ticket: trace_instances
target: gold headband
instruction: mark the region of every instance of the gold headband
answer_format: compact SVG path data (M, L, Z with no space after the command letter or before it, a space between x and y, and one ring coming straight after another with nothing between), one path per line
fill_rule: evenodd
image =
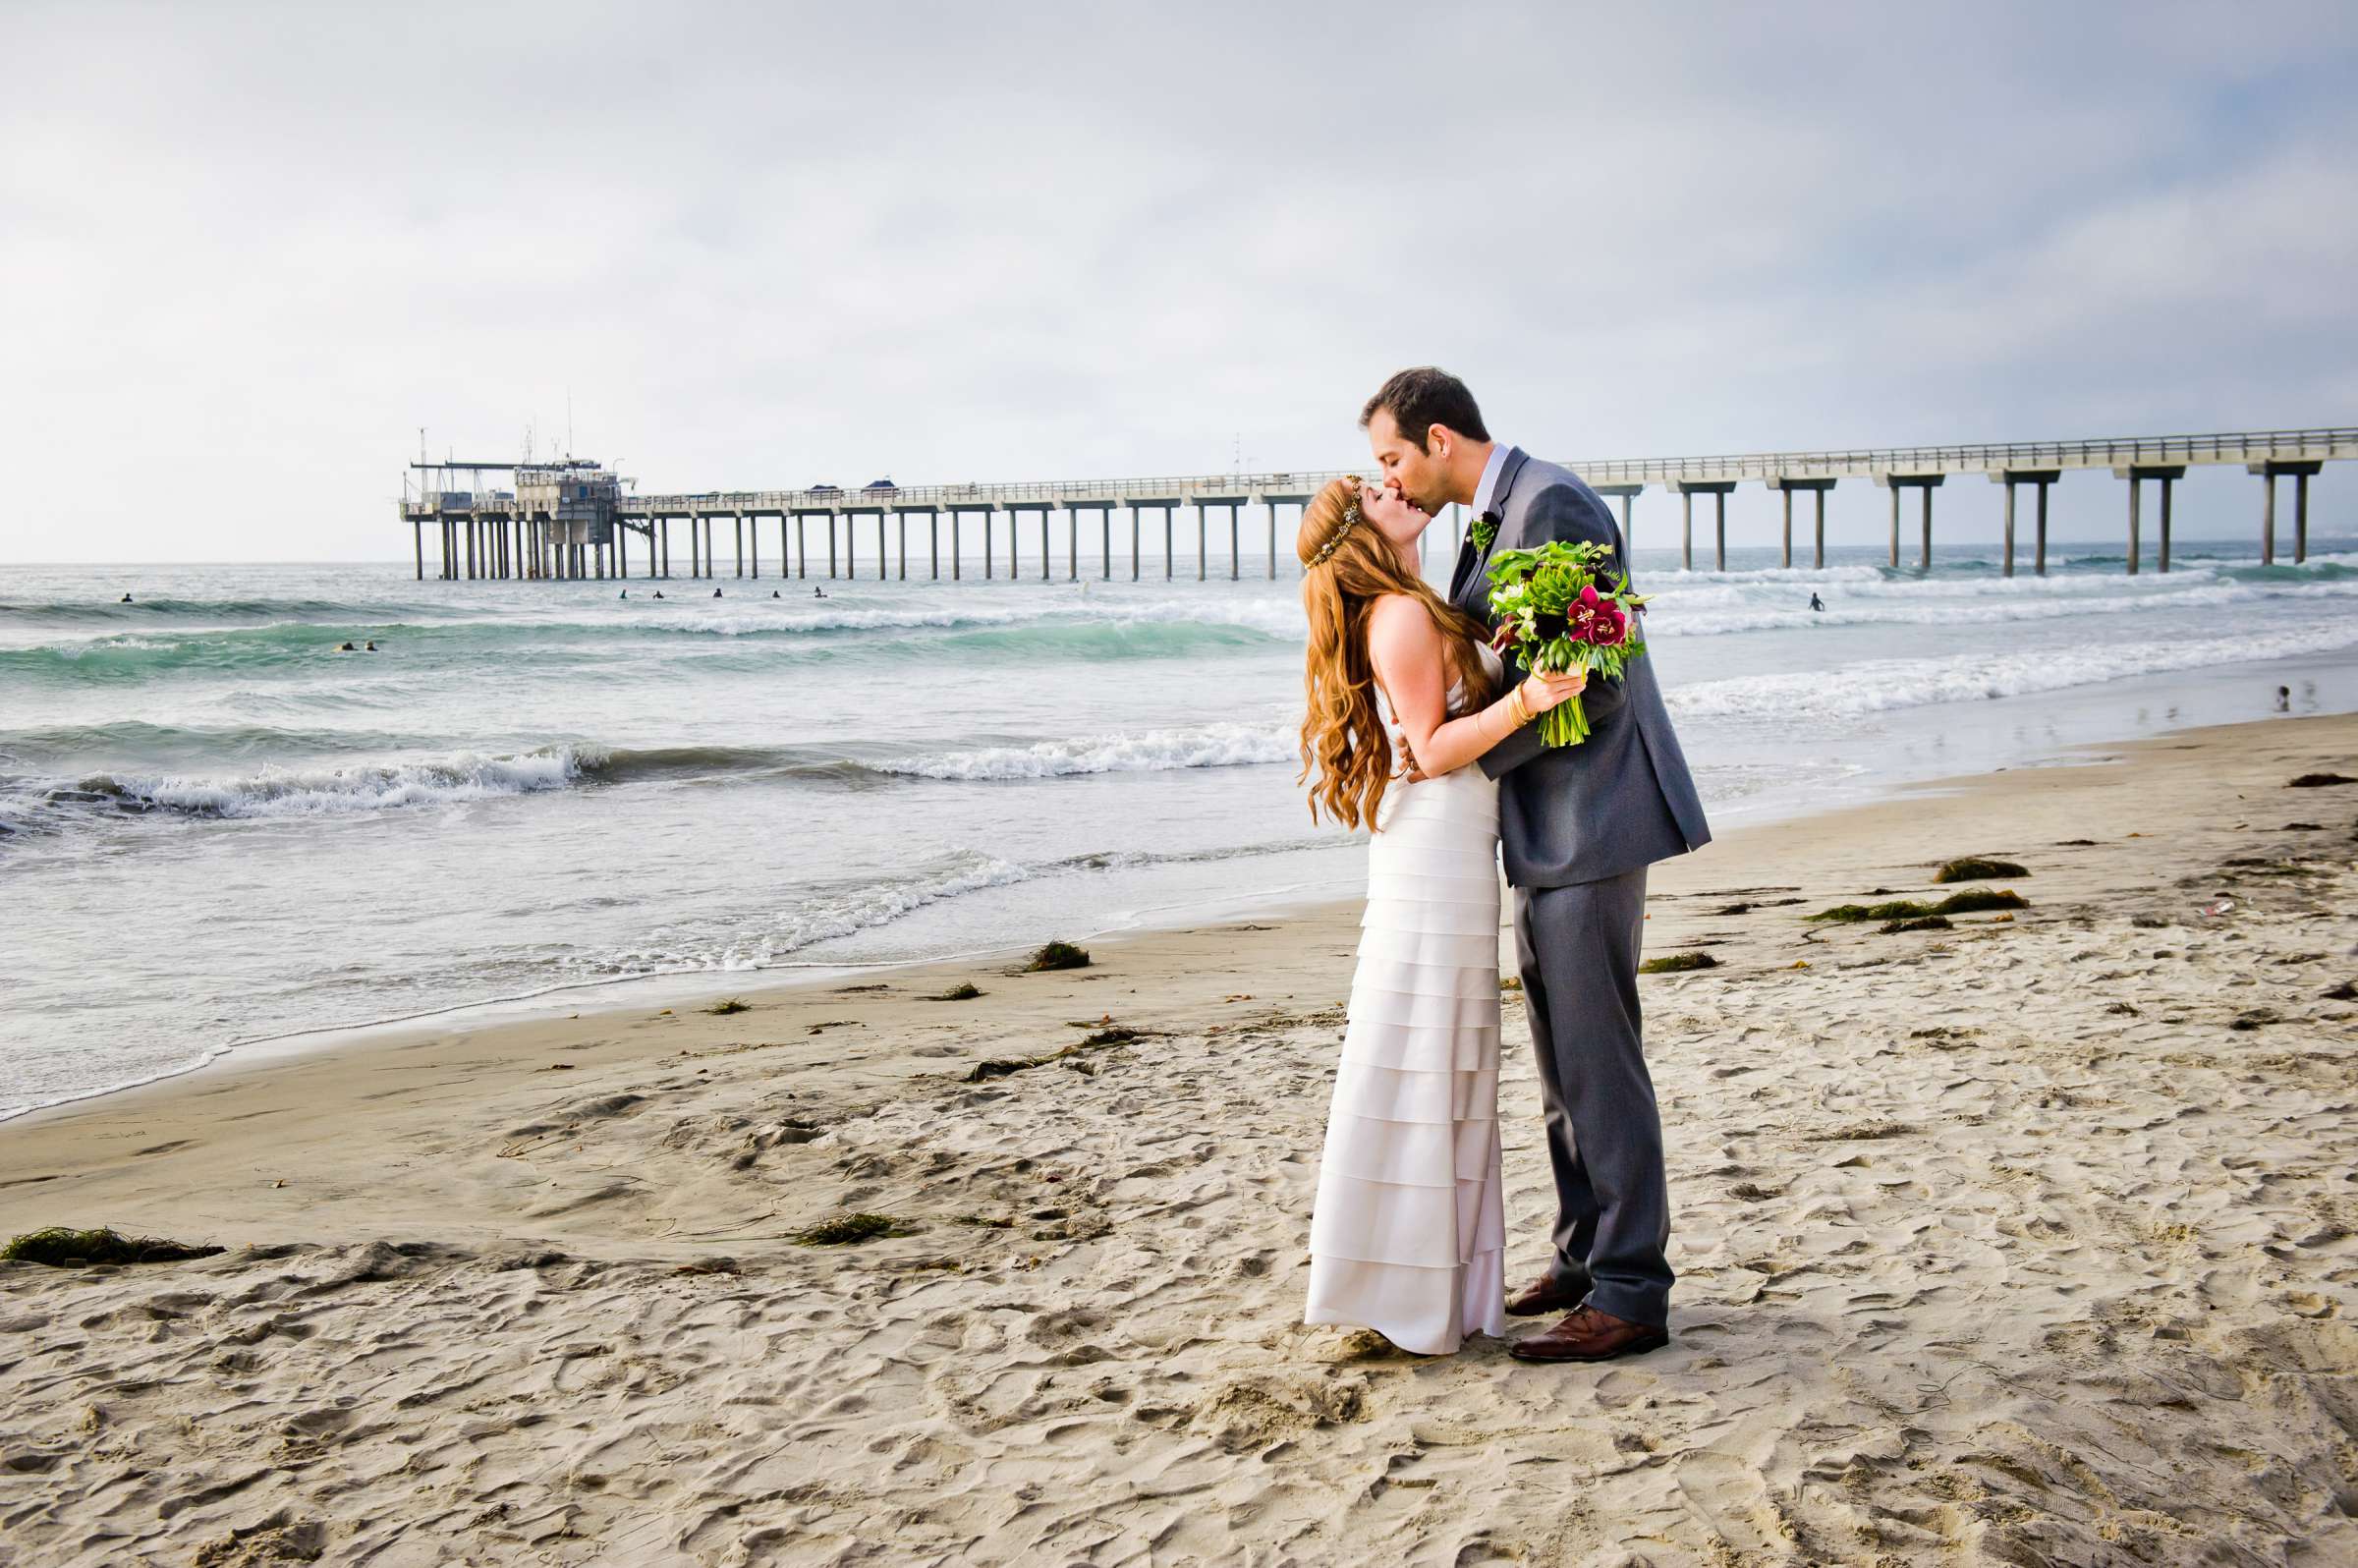
M1363 521L1363 515L1359 501L1355 497L1346 503L1343 520L1339 527L1315 552L1310 564L1314 566L1321 564L1331 556L1351 531Z

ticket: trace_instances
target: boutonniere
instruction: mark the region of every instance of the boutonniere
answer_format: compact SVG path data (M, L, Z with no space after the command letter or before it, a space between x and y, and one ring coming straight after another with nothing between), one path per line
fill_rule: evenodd
M1472 526L1471 536L1478 552L1487 553L1494 539L1501 519L1495 511L1485 511L1479 515Z

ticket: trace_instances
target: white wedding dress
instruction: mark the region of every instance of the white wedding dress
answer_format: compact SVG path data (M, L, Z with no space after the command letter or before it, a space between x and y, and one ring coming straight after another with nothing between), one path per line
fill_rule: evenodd
M1373 1327L1404 1351L1452 1354L1468 1333L1504 1334L1503 1224L1496 1089L1500 1014L1496 785L1473 762L1436 777L1388 785L1372 838L1363 929L1311 1227L1311 1266L1305 1322ZM1463 693L1453 684L1447 711L1458 714ZM1500 662L1485 647L1482 654L1495 681ZM1393 717L1377 689L1385 724Z

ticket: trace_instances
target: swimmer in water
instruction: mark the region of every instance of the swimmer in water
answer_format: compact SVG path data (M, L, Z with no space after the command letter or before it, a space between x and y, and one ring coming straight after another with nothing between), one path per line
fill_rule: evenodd
M355 644L348 641L340 644L338 651L354 651L358 650Z
M712 597L719 598L723 597L722 590L715 588L712 593Z
M128 604L134 603L133 595L127 592L120 598L119 603Z
M658 589L653 593L652 597L656 599L662 599L666 596Z
M365 650L370 652L378 651L376 644L371 640L365 644Z
M1813 591L1810 598L1810 609L1815 612L1821 612L1825 611L1825 606L1818 593Z

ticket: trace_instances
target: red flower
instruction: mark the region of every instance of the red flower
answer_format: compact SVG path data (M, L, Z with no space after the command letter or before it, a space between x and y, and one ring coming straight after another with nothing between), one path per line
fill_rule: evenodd
M1600 609L1591 624L1588 640L1593 645L1603 647L1618 646L1625 641L1627 630L1626 618L1618 608L1608 604Z

